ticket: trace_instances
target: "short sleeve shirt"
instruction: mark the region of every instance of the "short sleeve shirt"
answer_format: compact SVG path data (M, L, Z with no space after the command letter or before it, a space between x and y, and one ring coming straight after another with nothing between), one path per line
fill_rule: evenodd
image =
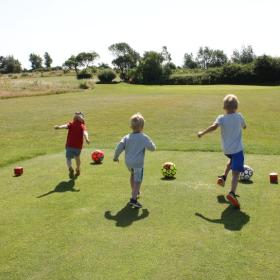
M85 131L87 130L85 124L77 120L73 121L68 123L68 133L67 138L66 147L76 148L78 149L82 149L83 144L83 140L84 132Z
M240 113L233 113L231 114L219 115L215 121L214 123L219 125L221 129L221 133L222 147L224 151L224 153L229 155L237 153L243 150L242 135L242 128L246 127L245 121L243 117Z

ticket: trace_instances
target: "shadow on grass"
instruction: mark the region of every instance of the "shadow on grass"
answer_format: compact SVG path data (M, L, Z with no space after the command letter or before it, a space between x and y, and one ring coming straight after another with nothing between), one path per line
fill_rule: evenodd
M140 209L137 209L133 208L128 205L127 205L120 210L114 215L111 214L111 211L107 211L104 213L104 217L109 220L113 220L116 221L116 226L119 227L125 227L129 226L134 222L147 218L149 216L149 212L148 209L143 209L141 214L139 216Z
M98 163L94 162L91 162L90 165L98 165L96 166L100 165L100 166L104 163L100 162Z
M162 177L161 180L166 181L171 181L176 179L176 177Z
M223 224L225 228L226 229L232 231L239 231L249 222L250 218L251 217L244 212L243 212L239 209L235 208L232 206L230 204L225 198L223 195L217 196L218 203L225 204L229 204L229 206L222 212L221 217L220 219L210 219L199 213L195 213L195 215L207 221L212 223Z
M244 184L253 184L253 181L251 180L239 180L239 183Z
M39 198L55 193L68 192L66 191L74 192L78 192L81 190L77 190L74 188L75 184L75 179L71 179L68 181L63 181L56 185L54 189L48 192L37 197L38 198Z

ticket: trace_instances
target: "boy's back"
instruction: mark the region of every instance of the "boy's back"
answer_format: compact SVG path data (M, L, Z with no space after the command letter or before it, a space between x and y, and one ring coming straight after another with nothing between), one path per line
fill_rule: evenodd
M153 151L155 150L155 146L151 139L145 134L140 132L136 133L131 133L127 135L121 140L120 144L117 149L124 150L125 150L125 159L127 166L135 168L142 168L144 164L144 160L145 150L146 149ZM117 151L118 154L121 151Z
M243 116L239 113L230 113L232 114L219 115L215 122L219 125L221 129L222 143L225 155L226 154L234 154L239 152L243 150L242 137L242 130L245 126L245 122Z

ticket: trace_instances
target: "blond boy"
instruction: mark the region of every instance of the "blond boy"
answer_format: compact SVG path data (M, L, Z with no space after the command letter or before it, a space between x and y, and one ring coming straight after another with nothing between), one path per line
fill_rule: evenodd
M139 209L143 206L136 200L140 192L140 189L143 178L144 162L145 150L155 151L156 147L152 140L145 134L143 132L145 120L141 114L138 113L133 115L130 119L130 128L132 129L132 133L129 134L122 138L122 139L116 148L114 158L113 160L117 162L119 161L119 157L123 150L125 151L125 161L128 168L130 172L130 182L132 193L129 205Z
M244 172L244 159L242 139L242 128L245 129L246 125L243 116L237 112L239 102L238 99L235 95L227 95L223 101L224 105L223 108L227 114L223 115L219 115L213 124L206 129L197 133L199 138L206 134L215 130L219 127L221 128L221 133L222 147L225 155L229 158L223 175L218 177L217 183L222 186L224 186L228 174L231 169L232 171L232 176L231 189L227 197L227 198L232 205L240 209L240 205L237 199L236 191L238 184L239 176L240 172Z

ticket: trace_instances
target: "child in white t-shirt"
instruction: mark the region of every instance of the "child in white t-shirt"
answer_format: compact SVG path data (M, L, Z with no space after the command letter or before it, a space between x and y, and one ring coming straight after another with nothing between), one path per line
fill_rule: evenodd
M205 134L211 132L215 130L219 127L221 128L221 133L222 147L225 155L229 158L223 175L218 177L217 183L222 186L224 186L228 174L231 169L232 171L232 177L231 190L227 196L227 198L232 205L240 209L240 205L237 199L236 191L238 183L239 177L240 172L244 172L244 159L242 139L242 128L245 129L246 125L243 116L239 113L235 112L237 111L239 102L237 97L234 95L228 95L223 99L224 105L225 115L219 115L213 124L209 127L203 131L198 132L198 137L201 137Z

